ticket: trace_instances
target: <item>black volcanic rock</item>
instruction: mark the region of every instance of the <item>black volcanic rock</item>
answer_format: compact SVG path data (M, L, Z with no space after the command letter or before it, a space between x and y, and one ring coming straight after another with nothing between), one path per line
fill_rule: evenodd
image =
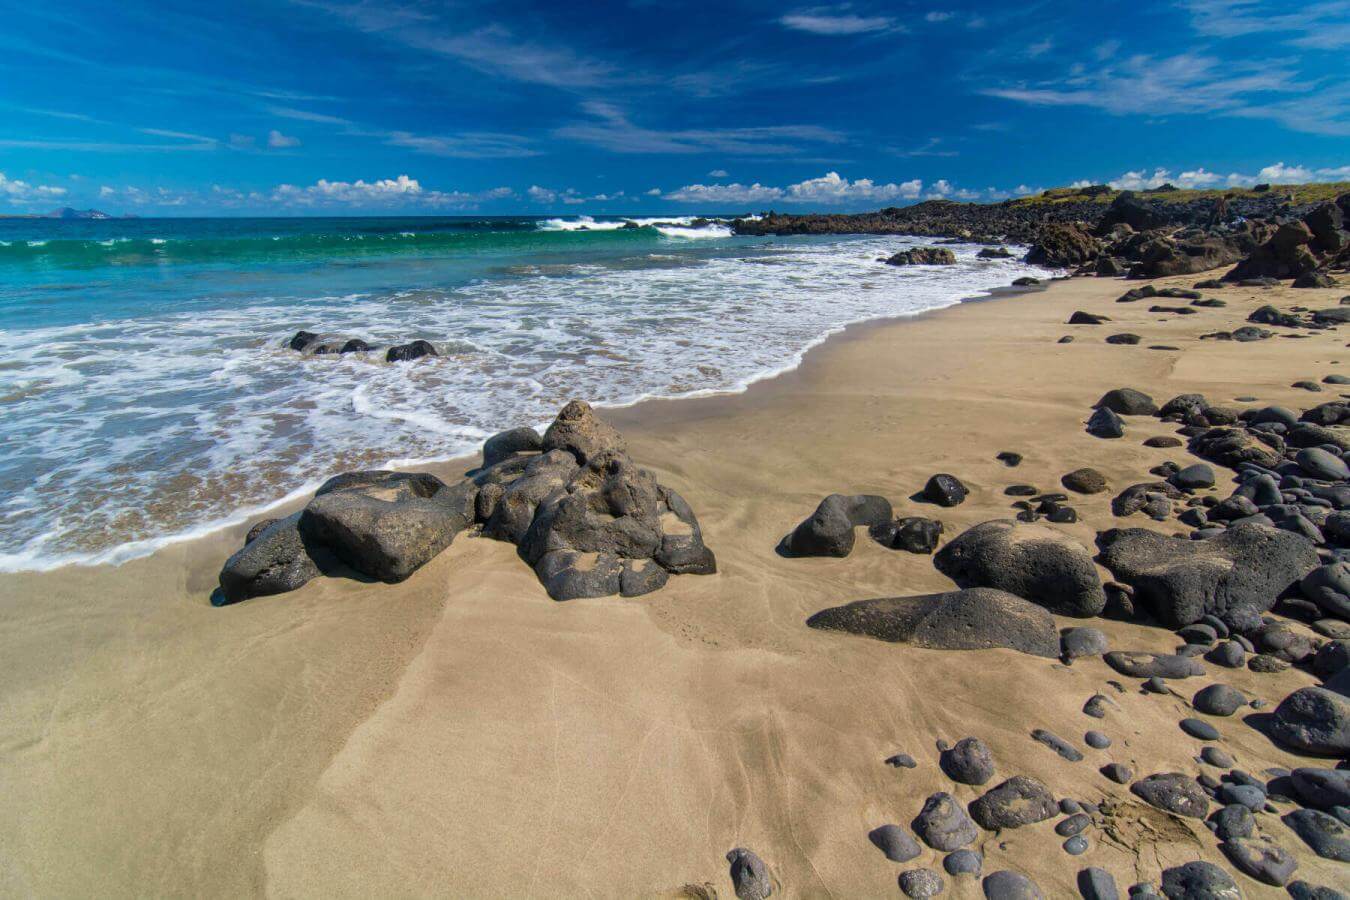
M864 600L820 611L806 621L811 628L849 632L890 642L901 642L931 649L962 650L1005 648L1048 658L1058 657L1060 648L1054 618L1042 608L1007 592L986 588L972 588L938 594Z

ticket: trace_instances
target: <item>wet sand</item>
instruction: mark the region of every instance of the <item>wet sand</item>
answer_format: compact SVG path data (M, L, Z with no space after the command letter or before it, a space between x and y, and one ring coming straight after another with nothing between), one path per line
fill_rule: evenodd
M1083 432L1090 405L1107 389L1130 385L1163 399L1194 390L1229 406L1238 395L1303 408L1334 397L1288 386L1346 368L1345 334L1329 331L1246 344L1197 340L1199 333L1236 327L1258 304L1333 306L1345 290L1212 290L1230 305L1184 317L1146 312L1152 301L1113 303L1132 283L1080 278L1039 291L851 329L810 352L800 368L734 396L655 402L601 413L626 434L632 456L689 500L720 563L716 577L681 576L648 598L551 601L510 545L467 535L399 586L320 578L295 593L214 609L207 601L221 563L242 541L242 527L122 565L0 577L0 895L39 896L670 896L703 882L732 897L724 854L735 845L755 849L777 875L783 896L894 896L900 870L942 864L933 850L902 866L887 861L866 838L880 824L908 825L930 793L946 789L964 804L980 793L940 774L934 742L976 735L992 746L999 780L1021 772L1044 780L1059 797L1126 800L1110 829L1089 829L1090 851L1070 858L1048 822L979 839L987 873L1006 867L1030 874L1050 896L1074 896L1074 873L1091 864L1111 870L1121 888L1199 855L1233 871L1200 821L1175 819L1138 803L1096 769L1124 761L1137 772L1199 772L1198 743L1176 729L1192 692L1218 679L1274 703L1312 676L1224 670L1173 684L1179 696L1144 695L1097 659L1062 664L1007 651L935 652L805 628L812 612L857 599L949 589L929 557L884 549L862 534L848 559L781 559L774 545L829 492L885 494L901 514L937 516L951 536L980 521L1012 515L1002 488L1021 481L1055 491L1061 474L1088 465L1107 475L1111 492L1071 500L1083 520L1061 528L1091 547L1094 532L1114 525L1109 498L1163 461L1194 462L1185 449L1147 449L1141 441L1173 430L1154 418L1128 418L1125 438L1106 442ZM1282 750L1238 718L1213 720L1241 769L1321 764ZM1095 619L1117 649L1171 650L1175 634L1137 624ZM949 511L907 499L935 472L955 473L972 489L968 501ZM1343 866L1316 857L1271 816L1271 835L1301 858L1298 878L1343 885ZM1084 762L1069 763L1027 735L1046 727L1085 751ZM1120 705L1103 722L1081 714L1083 701L1102 690ZM946 877L949 897L980 897L979 881ZM1105 326L1065 326L1076 308L1112 316ZM1104 752L1085 748L1082 733L1102 729L1115 743ZM1124 330L1144 336L1140 346L1105 345L1103 337ZM1248 897L1283 894L1233 872ZM915 756L916 770L892 769L882 761L898 751ZM1015 470L994 459L1001 449L1025 454ZM470 465L463 460L433 470L450 478ZM1188 287L1198 276L1154 283Z

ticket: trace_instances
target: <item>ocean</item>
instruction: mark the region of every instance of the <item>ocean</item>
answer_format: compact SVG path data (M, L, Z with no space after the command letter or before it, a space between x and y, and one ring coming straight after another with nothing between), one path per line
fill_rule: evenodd
M171 542L254 517L269 506L311 490L330 474L358 467L405 466L472 453L485 437L507 427L544 424L570 398L616 407L649 398L732 392L796 366L807 350L850 323L935 310L1042 271L1015 260L978 260L976 245L955 245L956 266L895 268L877 260L923 241L894 237L737 237L724 219L576 217L0 220L0 571L45 569L71 563L122 562ZM388 345L419 338L433 342L440 356L391 365L381 353L309 356L286 348L291 335L302 329Z

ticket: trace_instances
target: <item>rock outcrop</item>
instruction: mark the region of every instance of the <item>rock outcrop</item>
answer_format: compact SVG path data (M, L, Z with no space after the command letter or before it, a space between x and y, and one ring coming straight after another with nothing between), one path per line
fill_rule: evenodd
M484 445L484 466L456 485L448 485L431 474L372 471L345 473L327 481L301 513L251 530L246 546L227 561L220 575L220 602L230 602L294 590L318 575L344 566L363 576L388 583L402 581L449 546L457 534L478 524L484 536L512 542L554 599L644 594L661 588L673 574L710 574L716 571L715 555L705 545L697 518L685 500L627 457L622 437L580 400L568 404L542 438L530 429L516 429L493 436Z

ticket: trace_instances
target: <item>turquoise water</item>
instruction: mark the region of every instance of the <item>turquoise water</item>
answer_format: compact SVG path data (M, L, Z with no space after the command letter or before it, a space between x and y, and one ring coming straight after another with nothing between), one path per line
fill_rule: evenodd
M952 303L1036 271L1019 262L976 260L974 246L956 246L958 266L896 269L876 260L915 242L896 238L740 238L724 222L683 219L451 218L0 220L0 570L43 568L74 562L122 561L174 540L256 515L259 510L349 467L413 464L470 452L488 435L507 426L544 423L568 398L581 397L603 405L743 389L749 383L796 365L805 350L852 321L920 312ZM408 363L386 364L382 353L308 356L287 349L286 341L300 329L387 345L418 338L432 341L440 356Z

